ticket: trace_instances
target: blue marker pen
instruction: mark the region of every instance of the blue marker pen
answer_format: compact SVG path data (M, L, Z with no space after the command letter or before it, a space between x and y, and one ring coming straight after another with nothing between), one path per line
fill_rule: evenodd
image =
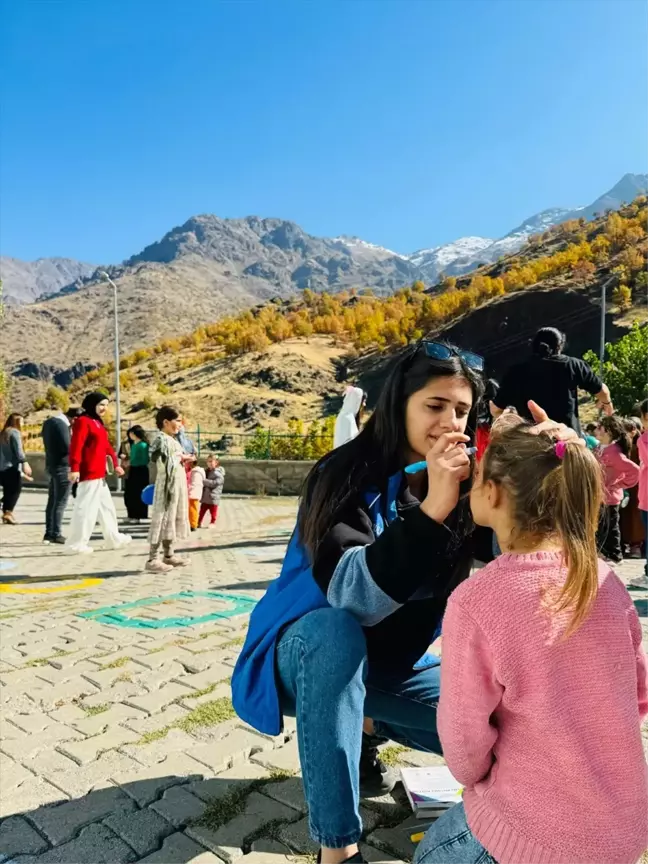
M406 474L412 474L417 473L426 469L427 465L426 461L420 461L407 466L406 466L404 470ZM477 451L477 447L472 447L466 448L466 453L470 456L474 455Z

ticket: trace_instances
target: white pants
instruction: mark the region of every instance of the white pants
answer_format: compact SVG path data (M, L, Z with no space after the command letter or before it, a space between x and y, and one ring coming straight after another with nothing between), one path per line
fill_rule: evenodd
M131 540L131 536L119 533L116 512L109 488L104 480L87 480L79 483L70 525L70 531L66 546L69 552L86 551L95 526L98 520L107 547L115 549L123 546Z

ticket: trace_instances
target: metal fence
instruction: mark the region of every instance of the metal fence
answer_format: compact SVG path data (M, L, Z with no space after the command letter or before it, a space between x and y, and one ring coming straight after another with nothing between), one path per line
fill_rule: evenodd
M317 459L333 448L333 440L331 435L321 434L304 434L258 429L252 432L209 431L198 425L194 430L186 430L187 435L193 442L199 455L205 456L210 453L237 458L294 460ZM30 452L40 452L44 450L41 435L41 426L33 425L24 425L22 434L24 450ZM114 424L108 424L108 433L114 445L116 438ZM126 434L130 424L123 424L121 431L121 441L126 441ZM157 429L146 429L147 433L152 439L157 433Z

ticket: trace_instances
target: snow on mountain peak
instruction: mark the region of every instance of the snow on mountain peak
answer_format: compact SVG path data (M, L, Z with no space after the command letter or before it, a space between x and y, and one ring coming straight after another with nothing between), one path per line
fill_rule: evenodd
M456 259L475 255L492 244L494 240L486 238L470 236L461 238L454 242L431 248L419 250L408 256L410 263L422 268L434 278Z
M392 256L407 260L409 256L405 256L381 246L369 242L357 237L344 235L337 236L339 237L332 238L332 242L340 244L350 249L370 251L374 253L383 253L387 256Z

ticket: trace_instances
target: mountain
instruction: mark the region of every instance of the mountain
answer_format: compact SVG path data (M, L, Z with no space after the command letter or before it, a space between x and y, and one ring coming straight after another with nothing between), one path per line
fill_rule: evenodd
M492 263L502 256L514 253L523 246L530 236L542 233L552 226L571 219L584 218L589 221L597 214L602 214L611 209L616 210L624 203L630 202L638 195L648 192L648 174L626 174L617 184L586 207L570 209L566 208L550 208L528 218L502 238L476 249L474 252L462 253L445 265L445 272L449 275L465 274L481 264ZM464 238L473 241L482 238ZM457 241L452 247L459 244L463 241Z
M631 202L635 197L648 191L648 174L632 174L628 173L611 189L598 198L588 206L574 210L567 214L564 219L578 218L582 217L588 220L594 218L596 214L603 214L608 210L618 210L622 204Z
M498 375L528 350L529 341L540 324L551 324L567 331L570 355L580 356L600 343L600 289L621 261L635 261L628 274L634 306L627 310L618 309L611 289L605 336L615 342L634 319L645 320L646 284L642 268L648 249L645 203L621 209L621 221L629 220L609 253L594 241L606 231L606 216L575 226L575 230L551 230L515 255L480 270L478 278L463 275L450 290L412 290L381 297L340 293L322 296L312 292L269 303L177 338L122 357L124 369L121 376L124 422L149 426L155 409L171 394L195 424L200 423L203 445L233 454L242 454L241 438L227 433L253 430L257 425L283 432L291 418L307 421L338 412L345 380L357 381L368 392L370 408L384 384L385 366L394 350L411 340L416 331L439 335L485 356L489 375ZM69 397L76 404L91 387L114 388L114 370L108 366L77 377L69 387ZM593 248L581 242L581 232L597 251L590 267L581 268ZM565 267L567 249L573 265ZM521 273L532 274L531 284Z
M493 244L494 240L478 237L464 237L454 242L428 249L422 249L408 256L408 260L423 271L426 281L433 283L437 281L439 275L443 272L447 272L449 267L457 260L478 258L480 253Z
M309 234L292 222L275 218L248 217L241 219L223 219L213 215L201 215L192 218L125 262L126 267L152 263L167 264L190 259L210 267L215 278L237 283L243 288L261 298L273 293L283 297L302 289L327 290L369 286L381 293L389 293L420 274L406 257L355 238L319 238Z
M5 256L0 256L0 277L3 283L3 300L8 304L33 302L91 275L97 266L66 258L42 258L32 262L28 262Z
M354 238L319 238L308 234L293 222L277 219L222 219L210 214L191 218L119 266L105 268L117 286L121 349L125 351L191 330L199 324L216 320L227 314L275 298L288 298L307 288L317 291L371 287L383 296L423 276L420 270L401 255ZM34 363L66 373L68 366L61 367L62 356L69 365L96 363L111 355L114 324L110 313L111 289L96 273L82 282L64 286L57 294L32 304L8 306L3 325L2 355L11 369L24 369L26 363Z
M551 209L532 216L500 240L469 236L448 244L404 255L355 237L322 238L309 234L293 222L276 218L223 219L213 215L194 216L120 265L106 268L117 287L121 347L124 352L174 336L237 311L276 298L292 298L305 289L334 292L346 288L370 288L383 297L416 280L435 286L441 272L460 275L519 249L531 234L537 234L575 214L587 214L592 207L599 212L648 187L647 175L628 175L591 205L577 210ZM77 369L102 362L111 356L114 327L111 309L112 291L93 266L63 259L46 259L28 264L5 258L2 262L7 307L3 327L1 355L10 370L23 377L35 367L40 378L57 376L66 381ZM41 295L37 301L19 304L18 300Z

